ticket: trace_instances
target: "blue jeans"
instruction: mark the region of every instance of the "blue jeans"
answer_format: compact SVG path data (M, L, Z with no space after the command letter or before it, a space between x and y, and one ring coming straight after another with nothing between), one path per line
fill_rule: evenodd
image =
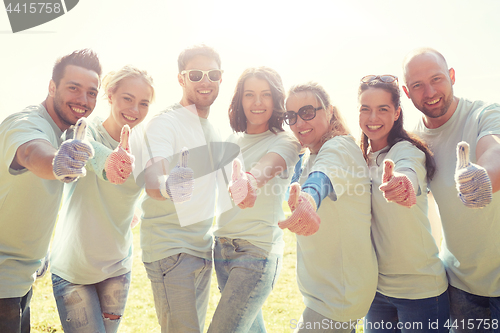
M215 266L221 298L215 312L210 326L208 330L209 333L229 333L266 332L264 321L261 309L262 305L270 294L279 275L281 267L281 255L271 254L245 240L216 237L215 241L214 256Z
M148 277L151 281L156 311L162 333L199 333L203 331L208 304L209 299L212 261L201 258L184 253L180 253L151 263L144 263Z
M111 333L117 332L120 321L124 311L129 289L131 272L115 277L107 279L95 284L86 285L74 284L52 273L53 291L57 306L61 323L65 332L86 333L102 332Z
M450 320L451 332L493 332L497 333L500 332L500 297L487 297L474 295L449 285L450 305Z
M4 298L0 299L0 332L5 333L30 333L30 303L32 295L32 289L30 289L26 295L22 297L10 298Z
M364 333L381 332L403 332L407 333L414 332L448 332L446 325L449 315L449 301L448 292L446 291L439 296L421 299L405 299L389 297L377 292L368 313L365 318L364 323Z
M358 320L353 320L349 322L338 322L328 318L311 309L307 306L298 322L291 322L291 328L294 329L294 333L355 333Z

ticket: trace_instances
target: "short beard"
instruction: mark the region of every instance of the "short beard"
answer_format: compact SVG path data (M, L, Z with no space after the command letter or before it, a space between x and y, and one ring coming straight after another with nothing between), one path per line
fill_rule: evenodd
M54 110L60 121L69 126L75 125L75 122L72 121L67 118L64 114L62 110L63 106L63 102L56 90L56 93L54 97L54 102L53 104Z

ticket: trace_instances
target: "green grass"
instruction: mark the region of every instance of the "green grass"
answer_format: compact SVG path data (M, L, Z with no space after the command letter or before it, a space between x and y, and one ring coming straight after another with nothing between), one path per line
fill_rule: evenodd
M299 320L304 308L302 297L298 289L296 279L296 248L295 235L286 230L284 237L286 244L283 260L283 266L278 280L273 291L263 307L263 313L268 333L283 332L293 332L290 328L290 320L294 319ZM134 237L134 257L132 273L132 281L126 308L120 327L118 332L127 332L131 333L144 332L150 333L161 332L157 320L150 283L141 260L141 251L139 241L139 226L133 229ZM58 315L52 291L50 276L48 272L42 279L37 280L34 286L34 292L31 304L31 320L32 332L63 332ZM212 277L211 292L205 326L205 333L208 327L220 297L214 270Z

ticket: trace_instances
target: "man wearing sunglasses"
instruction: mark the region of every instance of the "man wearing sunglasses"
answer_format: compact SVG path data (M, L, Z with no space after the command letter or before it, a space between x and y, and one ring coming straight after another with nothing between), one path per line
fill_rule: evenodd
M451 319L449 325L451 332L497 332L500 325L500 252L499 240L500 230L500 128L500 105L468 100L454 96L455 70L448 67L445 58L435 50L426 48L413 51L405 59L403 68L405 79L404 91L423 116L417 127L417 133L426 141L433 152L437 167L437 171L430 183L430 188L438 204L442 222L444 240L440 256L445 265L449 279L450 313Z
M216 178L210 176L218 169L217 152L212 151L210 143L222 141L208 120L211 106L217 97L222 79L221 61L216 51L205 45L188 48L181 52L178 59L178 81L184 91L180 102L171 106L151 120L146 128L143 152L148 155L145 165L146 195L142 203L141 244L143 252L143 260L148 276L151 281L158 319L162 332L203 332L208 302L212 264L212 245L213 239L210 231L215 213ZM175 167L180 159L182 164Z

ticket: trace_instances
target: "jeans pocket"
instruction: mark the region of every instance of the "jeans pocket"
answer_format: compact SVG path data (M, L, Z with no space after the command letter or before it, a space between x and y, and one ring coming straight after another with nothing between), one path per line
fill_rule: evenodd
M180 254L173 255L168 257L161 260L160 261L160 267L163 277L167 274L173 269L180 264L180 263L185 255L184 253L178 253Z
M267 251L259 247L254 245L248 241L247 240L239 239L234 239L233 242L234 248L235 246L234 251L237 253L244 253L244 254L252 257L257 259L266 260L269 256L269 251Z

